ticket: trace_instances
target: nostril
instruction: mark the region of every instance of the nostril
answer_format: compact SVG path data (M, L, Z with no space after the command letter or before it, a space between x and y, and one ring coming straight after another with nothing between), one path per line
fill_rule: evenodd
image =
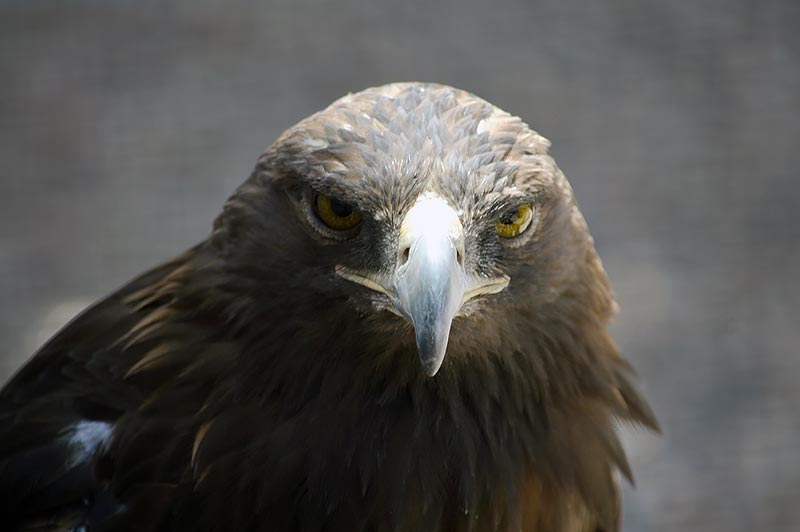
M405 264L409 259L410 253L410 248L409 246L405 246L402 250L401 255L400 253L401 261L401 265Z
M460 248L457 251L457 263L461 266L465 265L464 264L463 254Z

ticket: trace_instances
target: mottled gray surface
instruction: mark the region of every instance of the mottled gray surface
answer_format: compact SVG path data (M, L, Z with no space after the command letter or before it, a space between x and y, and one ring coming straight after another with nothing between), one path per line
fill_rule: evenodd
M252 3L190 0L169 3L117 1L0 1L0 379L4 379L70 316L136 274L202 239L226 196L247 176L259 152L287 126L346 92L397 80L439 81L469 90L520 116L554 142L553 153L572 182L623 307L615 326L616 337L637 368L666 432L661 439L634 433L628 438L639 488L625 492L626 531L800 530L800 387L800 323L795 310L800 303L800 186L795 182L800 162L800 3L793 1L733 1L489 2L474 0L429 5L422 1L389 3L289 1Z

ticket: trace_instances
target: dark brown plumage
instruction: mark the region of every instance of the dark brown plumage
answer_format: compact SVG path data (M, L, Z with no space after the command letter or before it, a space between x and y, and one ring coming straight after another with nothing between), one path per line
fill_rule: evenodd
M288 130L262 156L252 176L228 201L208 240L139 278L84 312L46 344L0 393L0 522L9 530L296 531L571 531L618 530L620 510L615 471L631 475L615 431L615 419L657 428L652 412L630 383L631 371L605 330L615 308L607 280L569 186L547 151L549 143L518 119L465 92L439 85L394 84L350 95Z

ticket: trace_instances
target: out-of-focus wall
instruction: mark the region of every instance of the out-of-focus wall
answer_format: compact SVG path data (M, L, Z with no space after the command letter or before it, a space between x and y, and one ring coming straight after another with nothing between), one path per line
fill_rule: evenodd
M0 379L4 380L68 318L134 275L203 239L226 196L247 176L261 150L289 125L347 92L397 80L437 81L465 88L518 115L553 141L553 153L571 180L623 308L614 327L617 340L637 368L666 432L660 439L632 431L626 438L640 487L625 493L626 531L800 530L800 320L796 312L800 301L800 183L800 3L793 0L676 2L619 0L599 2L531 1L378 2L287 0L268 2L87 0L82 2L6 0L0 3Z

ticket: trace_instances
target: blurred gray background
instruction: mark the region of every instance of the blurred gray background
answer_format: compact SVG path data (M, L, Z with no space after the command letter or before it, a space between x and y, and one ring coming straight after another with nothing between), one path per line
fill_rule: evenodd
M516 114L553 141L553 153L572 182L620 300L621 312L613 328L617 339L638 370L666 433L660 439L630 430L626 436L639 486L625 493L626 531L800 531L800 348L800 225L796 212L800 204L800 2L728 0L684 2L658 0L564 1L353 2L289 1L250 2L89 0L80 2L4 0L0 2L0 342L0 382L4 380L74 313L139 273L203 239L227 195L247 177L258 155L283 129L349 91L397 80L437 81L467 89Z

